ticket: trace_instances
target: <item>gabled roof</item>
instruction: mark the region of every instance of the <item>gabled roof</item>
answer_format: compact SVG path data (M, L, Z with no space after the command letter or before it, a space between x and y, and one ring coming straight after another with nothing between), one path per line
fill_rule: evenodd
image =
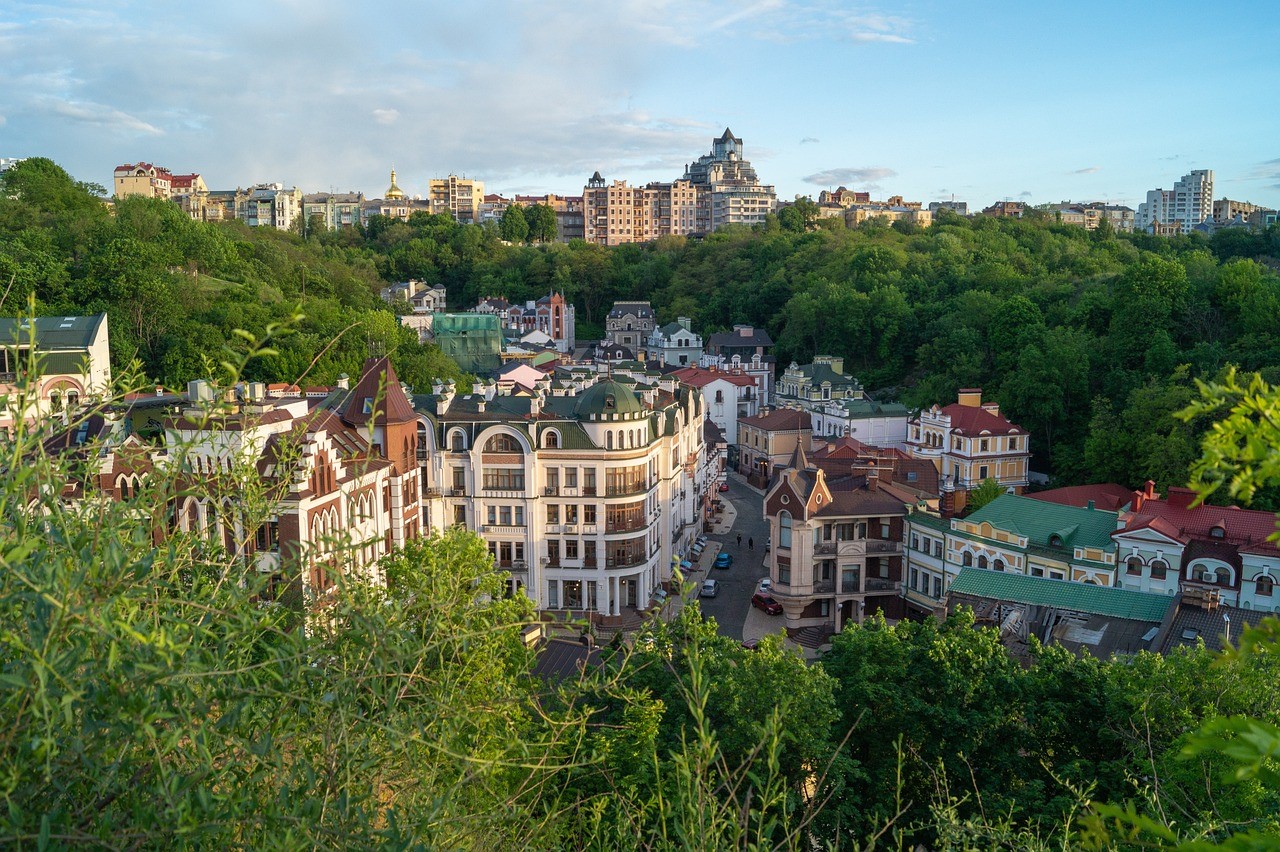
M638 317L653 316L653 311L650 302L615 302L612 309L609 314L610 317L620 317L630 313Z
M952 430L965 435L978 435L985 432L994 435L1018 435L1027 434L1025 430L1001 416L993 413L981 407L963 405L959 403L953 403L941 409L942 413L949 416Z
M1091 500L1096 508L1118 510L1131 503L1133 495L1132 490L1115 483L1101 483L1088 485L1072 486L1026 494L1031 498L1055 504L1085 508Z
M714 349L725 347L770 347L774 345L767 332L762 329L752 328L750 335L743 335L736 331L713 333L709 339L709 345Z
M962 522L974 524L990 523L993 527L1025 536L1030 544L1046 547L1061 547L1067 549L1076 547L1115 548L1110 535L1118 528L1118 512L1058 505L1012 494L1005 494L965 518ZM1054 536L1061 540L1061 545L1050 545Z
M371 358L366 361L361 378L351 390L347 403L342 413L342 418L346 423L365 426L372 418L377 425L412 422L417 419L413 406L405 393L390 361L386 356Z
M29 323L27 319L9 318L0 318L0 346L20 346L30 343L32 335L31 325L34 325L34 336L37 349L41 351L74 350L84 350L90 347L95 340L101 327L106 321L106 313L87 316L59 316L37 317Z
M1221 539L1244 549L1253 549L1273 555L1278 551L1276 545L1266 540L1277 530L1276 516L1270 512L1230 507L1203 505L1193 508L1189 505L1195 495L1190 490L1183 488L1170 488L1167 499L1145 497L1135 504L1133 512L1125 516L1125 532L1150 526L1175 539L1186 542L1191 538L1218 538L1212 534L1215 527L1221 526L1224 534Z
M965 567L959 571L948 592L1013 603L1021 603L1160 624L1174 601L1172 597L1125 589L1091 585L1077 582L1034 577L1020 574Z

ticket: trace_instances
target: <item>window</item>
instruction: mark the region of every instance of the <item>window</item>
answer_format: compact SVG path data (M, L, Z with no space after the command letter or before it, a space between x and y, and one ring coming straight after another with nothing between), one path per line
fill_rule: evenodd
M778 582L783 585L790 585L791 571L790 562L778 562Z
M564 542L565 546L565 558L571 560L577 560L579 553L579 542L575 539L569 539Z
M1005 569L1005 564L1003 560L999 558L995 558L993 564L993 570L1003 572Z
M559 434L553 430L545 433L544 438L544 447L549 448L559 448Z
M979 555L977 563L977 567L984 570L988 568L988 559L986 555Z
M778 544L779 548L789 549L791 547L792 533L792 517L790 513L784 510L779 515L779 540Z
M1031 576L1038 577L1044 577L1044 572L1042 568L1035 566L1031 566L1030 571Z
M595 524L597 521L597 506L594 504L588 504L583 506L583 524Z
M939 600L942 596L942 579L936 576L933 580L933 592L932 597Z
M941 558L943 554L943 545L941 540L934 540L934 557Z
M497 524L496 515L497 510L495 506L489 506L487 512L488 521L486 522L490 525Z
M520 444L514 436L499 434L491 437L487 442L484 449L485 452L494 453L521 453L522 451Z
M454 524L466 526L466 506L459 505L454 507Z
M560 514L558 505L551 504L547 506L547 524L555 525L559 523Z
M565 524L578 524L578 505L566 505L564 509Z
M1126 561L1126 574L1133 576L1141 576L1142 572L1142 562L1140 558L1136 556L1131 556Z
M460 431L456 431L450 434L450 450L453 452L461 452L465 451L465 435Z
M973 564L973 553L966 551L962 555L962 565L966 567L971 567Z
M1210 535L1211 537L1220 539L1225 537L1225 530L1221 525L1216 525L1210 531Z
M979 467L979 473L978 477L980 481L984 481L989 478L989 467L984 465Z
M1264 596L1268 597L1272 595L1274 586L1274 580L1267 575L1261 575L1255 579L1255 594L1258 596Z
M1015 437L1010 437L1008 440L1008 446L1009 450L1016 450L1018 445L1018 439Z
M1150 563L1150 577L1154 580L1165 580L1168 565L1163 560L1155 560Z

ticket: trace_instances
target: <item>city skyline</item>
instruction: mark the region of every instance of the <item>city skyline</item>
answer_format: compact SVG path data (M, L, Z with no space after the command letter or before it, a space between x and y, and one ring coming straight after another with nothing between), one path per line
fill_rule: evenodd
M222 4L213 10L127 2L111 12L81 3L18 4L0 22L0 156L50 156L80 179L109 186L114 165L144 160L181 172L200 171L212 189L278 181L310 190L357 190L380 196L393 164L406 193L426 196L428 179L453 173L484 179L488 191L513 194L578 193L594 171L635 184L677 178L727 126L740 137L763 182L777 185L779 200L841 186L929 201L956 197L977 208L999 200L1103 200L1137 207L1149 189L1166 188L1195 167L1215 170L1216 195L1280 207L1280 121L1264 107L1266 67L1280 29L1280 14L1270 10L1213 10L1178 2L1153 13L1096 3L1030 11L1012 3L995 3L979 14L938 3L906 3L896 7L774 0L685 6L659 0L600 8L589 4L480 3L431 9L386 4L361 9L334 3ZM1229 49L1232 63L1212 59Z

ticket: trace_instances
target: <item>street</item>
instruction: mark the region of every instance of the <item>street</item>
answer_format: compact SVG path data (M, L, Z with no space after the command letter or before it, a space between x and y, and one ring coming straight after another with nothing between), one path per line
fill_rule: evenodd
M774 632L782 628L782 616L770 617L751 608L750 601L760 579L768 575L765 559L764 544L768 536L768 525L762 516L763 498L735 474L729 474L728 479L730 490L718 496L732 503L738 513L732 529L725 535L708 534L708 540L721 543L723 551L733 556L733 565L727 570L714 569L710 558L704 556L702 563L703 569L695 576L699 584L704 577L719 580L720 589L717 597L699 599L703 613L716 619L719 633L741 641L749 615L755 621L763 619L769 623L761 630L759 625L752 633ZM748 548L749 539L754 539L754 551ZM741 546L736 542L741 533Z

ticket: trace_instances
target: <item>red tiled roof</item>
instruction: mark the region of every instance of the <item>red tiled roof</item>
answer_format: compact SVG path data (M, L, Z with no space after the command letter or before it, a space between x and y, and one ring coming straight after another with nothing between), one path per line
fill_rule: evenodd
M980 407L963 405L959 403L953 403L941 409L942 414L949 415L952 429L966 435L976 435L985 432L992 434L1027 434L1022 428L1002 417Z
M391 363L386 356L367 359L361 378L352 389L350 398L342 416L344 421L351 424L363 425L373 418L375 413L371 408L376 405L376 425L410 422L417 419L417 415L411 403L407 398Z
M687 367L673 371L670 375L685 384L695 387L701 388L718 379L723 380L735 385L744 387L757 385L756 380L751 376L714 371L695 367Z
M1133 491L1115 483L1090 484L1089 485L1073 486L1026 494L1024 496L1050 503L1081 508L1086 508L1090 500L1096 508L1111 511L1116 511L1133 501Z
M1275 544L1267 541L1268 537L1276 532L1276 517L1272 512L1203 505L1193 508L1184 505L1190 499L1186 488L1169 489L1174 501L1167 499L1144 498L1134 512L1124 516L1126 532L1150 526L1185 542L1190 538L1213 538L1211 532L1215 526L1221 525L1224 531L1223 540L1254 551L1274 555L1278 549Z

